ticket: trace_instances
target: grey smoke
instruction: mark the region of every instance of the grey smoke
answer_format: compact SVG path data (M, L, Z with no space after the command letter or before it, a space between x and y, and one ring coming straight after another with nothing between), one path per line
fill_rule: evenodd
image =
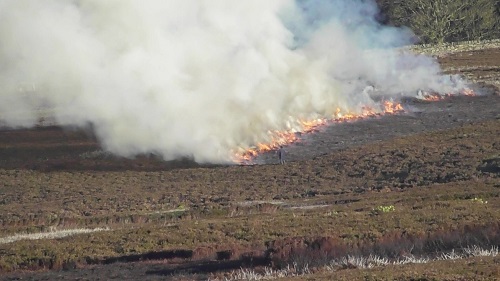
M367 86L375 86L375 94L392 95L415 95L419 89L441 92L453 92L458 90L457 86L441 75L439 66L432 58L404 53L396 48L411 43L413 36L409 30L382 26L374 19L378 12L374 1L330 0L295 1L291 0L213 0L209 1L189 0L43 0L0 0L0 119L10 127L33 127L42 112L55 118L58 124L84 126L91 123L104 148L110 152L129 157L143 153L155 153L168 160L183 156L193 157L198 162L231 162L233 153L270 139L268 131L298 128L297 119L331 117L337 110L356 112L374 102L365 90Z

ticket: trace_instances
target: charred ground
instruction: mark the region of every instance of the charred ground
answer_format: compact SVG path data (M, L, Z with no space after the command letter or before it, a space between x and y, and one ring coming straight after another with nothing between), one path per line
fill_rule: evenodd
M403 101L408 113L353 122L331 124L315 133L303 136L300 142L287 147L289 165L275 165L277 158L272 152L258 157L255 162L267 165L243 166L198 166L187 160L165 163L151 155L134 159L120 159L102 152L96 140L89 131L55 127L43 127L27 130L0 130L0 238L23 232L31 233L56 229L110 227L109 231L82 234L53 240L20 241L0 244L0 278L33 280L48 279L166 279L206 279L240 267L283 266L305 256L308 264L321 266L320 260L351 254L384 254L390 257L407 254L431 255L473 244L500 245L500 167L500 98L498 88L481 80L488 67L488 81L499 72L493 68L500 66L499 49L492 49L450 55L440 60L447 72L458 72L478 80L477 90L486 95L474 97L453 97L435 103L410 99ZM383 279L424 280L438 279L458 280L462 278L489 279L500 278L497 258L473 259L457 262L435 262L433 271L418 264L367 270L347 269L332 273L318 272L309 278L321 280ZM394 206L395 210L388 213L376 211L379 206ZM21 272L26 270L51 270L47 272Z

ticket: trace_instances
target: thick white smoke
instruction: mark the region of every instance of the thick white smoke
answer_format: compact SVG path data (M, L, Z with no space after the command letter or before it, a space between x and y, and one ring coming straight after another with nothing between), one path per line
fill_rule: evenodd
M130 156L142 153L157 153L167 160L182 156L192 157L199 162L227 162L234 151L268 139L268 130L288 129L297 118L331 117L338 108L345 111L357 111L361 106L373 103L363 88L372 85L385 95L415 94L418 89L431 89L437 91L452 91L451 84L441 79L439 66L430 58L404 54L393 48L409 43L412 34L407 30L381 26L374 20L378 9L372 1L336 0L295 1L291 0L213 0L209 1L189 0L43 0L0 0L0 119L9 126L30 126L36 123L42 107L60 124L82 126L92 124L104 148L119 155Z

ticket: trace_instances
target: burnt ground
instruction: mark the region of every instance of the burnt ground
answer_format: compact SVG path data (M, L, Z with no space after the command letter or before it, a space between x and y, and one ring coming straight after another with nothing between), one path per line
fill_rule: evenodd
M500 49L455 54L439 59L447 72L477 77L476 91L485 94L474 97L453 97L437 102L404 99L405 113L342 123L333 123L313 133L301 136L301 141L286 147L289 165L279 166L274 152L259 155L254 166L201 166L186 159L166 163L152 155L129 159L116 158L100 151L97 141L88 130L52 126L29 129L0 131L0 237L19 232L45 231L50 227L65 228L110 226L111 232L53 240L22 241L0 245L0 280L45 280L64 279L101 280L118 279L127 280L204 279L212 274L247 266L271 266L288 261L290 249L298 245L309 245L307 241L327 241L319 245L350 243L381 243L396 233L405 238L405 233L425 237L437 232L444 238L447 229L462 229L470 236L475 225L497 224L500 220L499 208L500 98L498 87L481 83L481 77L499 75ZM460 280L465 279L492 280L499 277L498 258L436 264L443 272L429 275L427 269L418 265L377 271L343 271L334 275L341 280L364 279L369 276L402 280ZM399 212L388 218L372 212L375 206L394 204ZM484 207L469 201L479 195L491 202ZM328 281L332 275L323 273L310 277ZM497 236L488 236L489 241L500 244ZM481 235L486 235L485 227L479 227ZM48 272L26 272L41 269Z
M292 161L304 160L327 154L334 150L345 149L351 147L424 132L453 128L485 120L500 118L500 96L492 95L492 91L488 89L488 95L471 98L464 96L453 97L439 102L422 101L414 99L405 100L403 105L407 112L395 115L382 116L363 120L336 123L334 122L312 134L303 135L300 141L287 147L287 160ZM258 156L255 161L260 164L265 163L277 163L276 154L272 152Z

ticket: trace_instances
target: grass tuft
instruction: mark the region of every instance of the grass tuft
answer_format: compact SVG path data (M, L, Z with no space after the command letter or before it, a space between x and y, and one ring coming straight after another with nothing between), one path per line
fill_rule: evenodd
M80 229L75 229L53 230L48 232L32 233L20 233L13 235L5 237L0 238L0 244L6 244L22 240L29 240L50 239L54 239L81 234L104 231L109 231L111 228L96 228L92 229L84 228L78 228Z

